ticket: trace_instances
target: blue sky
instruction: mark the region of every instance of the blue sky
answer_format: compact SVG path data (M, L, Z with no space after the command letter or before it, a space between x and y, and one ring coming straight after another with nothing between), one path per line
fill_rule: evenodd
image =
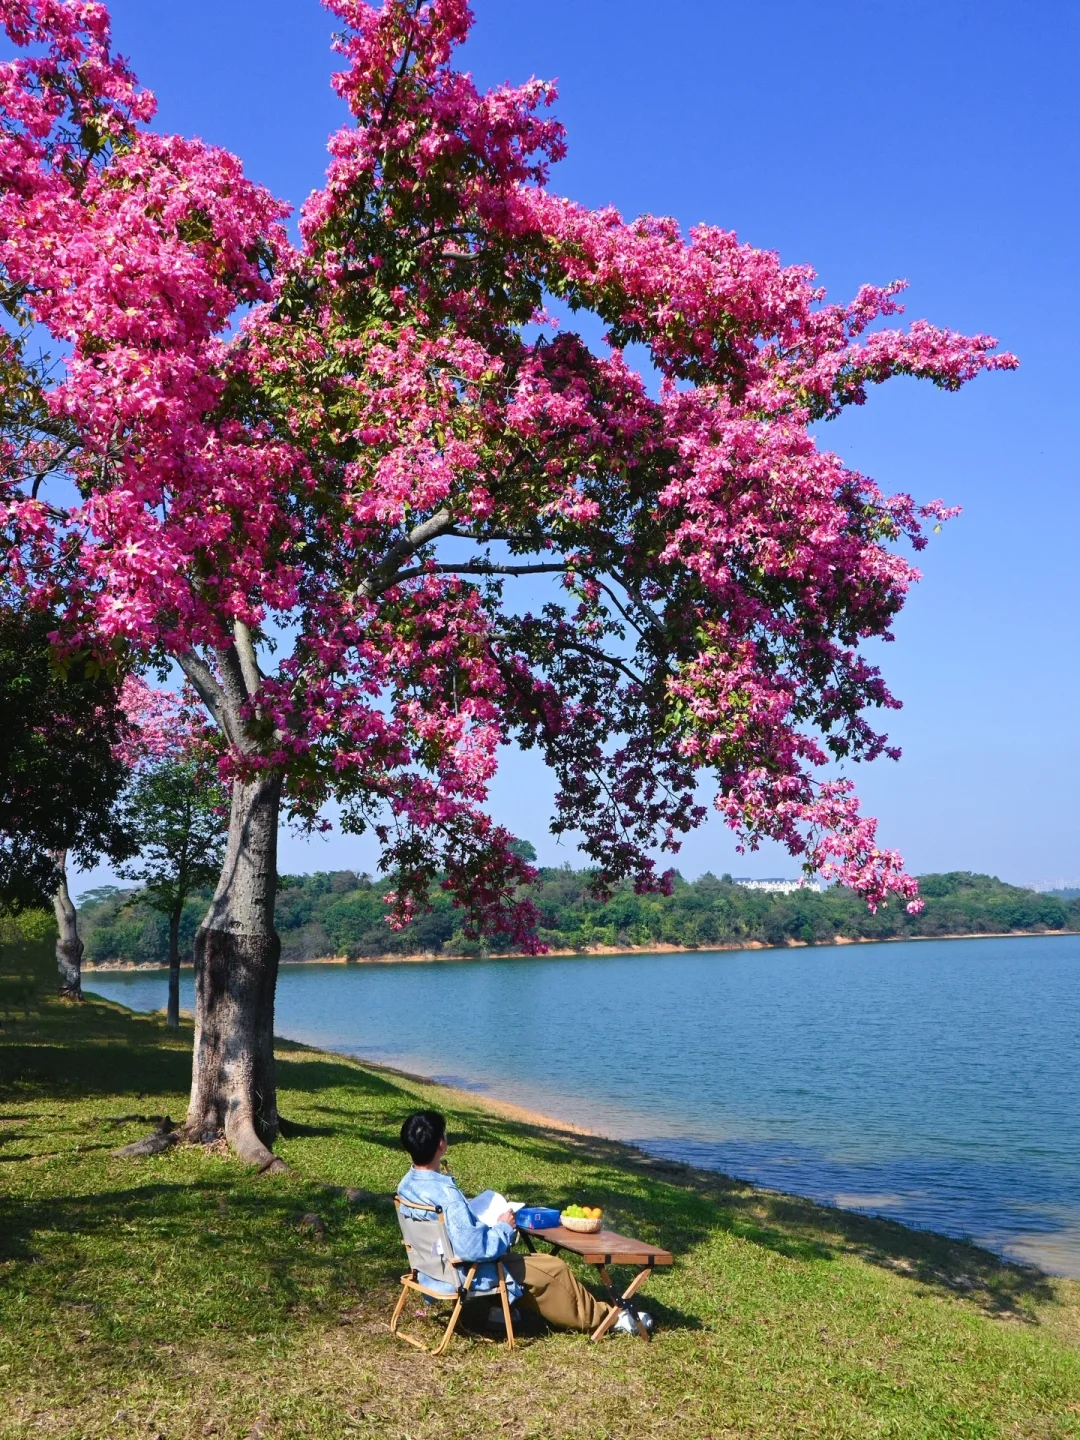
M849 299L861 282L909 279L908 314L971 332L988 330L1022 358L1018 374L984 377L958 396L900 379L873 393L869 404L825 428L825 442L886 487L964 506L921 559L925 575L880 660L904 707L891 726L905 758L856 771L866 808L880 817L882 841L900 848L914 871L974 868L1020 883L1080 876L1076 748L1077 446L1072 346L1078 328L1076 55L1080 49L1080 6L1062 1L1023 6L998 0L879 1L715 0L474 0L477 22L465 59L482 84L557 76L571 152L553 176L552 187L583 202L717 223L790 262L812 263L834 299ZM315 0L113 0L115 42L159 99L159 128L197 134L238 152L252 176L297 205L321 181L327 135L343 118L329 87L331 18ZM509 753L491 799L495 815L535 844L546 864L578 857L547 834L551 786L537 761ZM687 842L677 863L684 873L794 874L795 864L776 851L738 858L730 835L715 819ZM283 836L281 869L373 868L374 850L350 836L309 841Z

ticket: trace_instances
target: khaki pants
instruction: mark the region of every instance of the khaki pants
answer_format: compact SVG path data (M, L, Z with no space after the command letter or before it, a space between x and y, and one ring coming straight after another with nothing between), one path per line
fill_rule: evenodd
M519 1305L538 1314L552 1326L582 1331L593 1331L609 1313L612 1307L607 1302L597 1299L576 1277L562 1258L552 1254L530 1253L508 1256L503 1259L504 1268L524 1289Z

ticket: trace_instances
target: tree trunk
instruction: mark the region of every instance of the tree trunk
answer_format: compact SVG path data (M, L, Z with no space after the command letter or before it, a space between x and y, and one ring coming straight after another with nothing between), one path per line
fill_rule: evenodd
M182 911L182 906L178 906L169 916L169 971L167 1013L167 1027L179 1029L179 978L180 964L179 941L179 929Z
M56 944L56 957L59 975L58 993L61 997L76 1000L82 1000L81 981L81 964L84 948L83 943L78 935L76 911L69 893L66 874L66 851L55 852L53 857L60 874L60 881L53 898L54 910L58 928L58 936Z
M279 776L263 776L250 782L234 781L226 859L216 893L195 940L195 1027L192 1089L186 1127L191 1138L207 1140L222 1133L239 1158L262 1169L283 1167L269 1149L278 1132L273 1044L274 999L281 944L274 928L277 830L281 782Z

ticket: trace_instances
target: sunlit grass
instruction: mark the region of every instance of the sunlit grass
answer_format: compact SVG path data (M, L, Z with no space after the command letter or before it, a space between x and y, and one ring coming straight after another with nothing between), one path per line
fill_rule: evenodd
M41 979L34 1002L29 957L0 966L0 1006L6 1006L0 1062L0 1435L116 1437L449 1437L692 1437L1060 1437L1080 1435L1080 1287L1003 1263L975 1248L640 1158L613 1144L525 1125L489 1112L470 1098L288 1044L280 1047L281 1112L304 1131L278 1145L293 1173L257 1181L223 1155L189 1147L139 1162L115 1160L109 1152L184 1109L190 1035L100 1001L76 1008L49 1001ZM515 1354L467 1334L439 1361L408 1349L386 1333L402 1257L389 1197L404 1167L395 1132L419 1098L450 1114L453 1169L468 1191L493 1186L525 1200L596 1200L620 1227L674 1249L679 1263L650 1282L645 1295L660 1327L651 1347L629 1338L592 1346L582 1337L529 1331ZM325 1238L299 1222L309 1212L324 1220Z

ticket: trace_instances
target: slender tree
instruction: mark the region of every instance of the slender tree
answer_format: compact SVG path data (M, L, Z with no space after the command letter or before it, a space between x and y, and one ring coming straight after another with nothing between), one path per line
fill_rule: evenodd
M205 763L189 755L171 754L137 773L124 799L124 820L139 846L138 858L120 867L120 874L143 885L138 898L167 917L169 930L169 968L167 1024L174 1029L179 1026L180 927L185 901L195 891L215 884L222 869L229 796Z
M51 904L58 924L56 951L61 996L80 999L82 945L67 882L68 856L86 867L105 855L121 861L133 848L118 808L118 798L129 772L122 752L130 730L119 683L92 661L75 657L60 671L49 638L58 623L52 615L0 603L0 838L0 903L16 911L26 906Z
M70 0L0 0L10 38L36 49L4 67L0 89L0 269L35 319L69 347L49 405L80 437L55 461L82 489L82 503L64 508L27 483L10 486L8 555L21 584L57 592L69 645L93 630L150 658L173 657L200 695L225 744L232 805L225 866L196 944L196 1037L189 1128L224 1131L244 1159L269 1167L277 1121L271 1033L279 946L273 923L279 807L313 823L328 797L340 799L347 828L373 827L395 880L392 911L399 923L424 903L436 873L474 924L533 945L531 908L517 894L530 869L482 808L501 743L539 747L558 778L555 830L580 830L601 884L629 875L641 889L662 884L648 851L672 850L705 813L694 798L700 774L712 776L717 808L750 846L767 837L879 904L892 895L916 905L914 884L859 811L849 779L822 779L819 767L888 751L864 712L897 704L859 644L887 634L917 573L896 545L923 545L923 524L948 512L881 491L817 442L810 426L865 398L868 386L907 373L952 390L981 371L1014 366L989 337L966 338L922 322L889 328L901 286L865 287L849 305L827 304L812 275L717 229L585 209L548 190L548 167L565 149L545 82L481 93L451 62L472 21L464 0L327 0L344 27L337 87L355 120L332 139L328 182L304 207L298 251L279 228L284 208L244 179L238 160L214 148L145 130L153 101L110 54L104 7ZM551 298L605 323L605 354L546 322ZM662 381L655 399L623 355L628 344L645 345ZM553 586L536 611L514 603L511 580ZM60 554L75 568L76 584L56 579ZM232 338L224 338L238 305L252 306Z

